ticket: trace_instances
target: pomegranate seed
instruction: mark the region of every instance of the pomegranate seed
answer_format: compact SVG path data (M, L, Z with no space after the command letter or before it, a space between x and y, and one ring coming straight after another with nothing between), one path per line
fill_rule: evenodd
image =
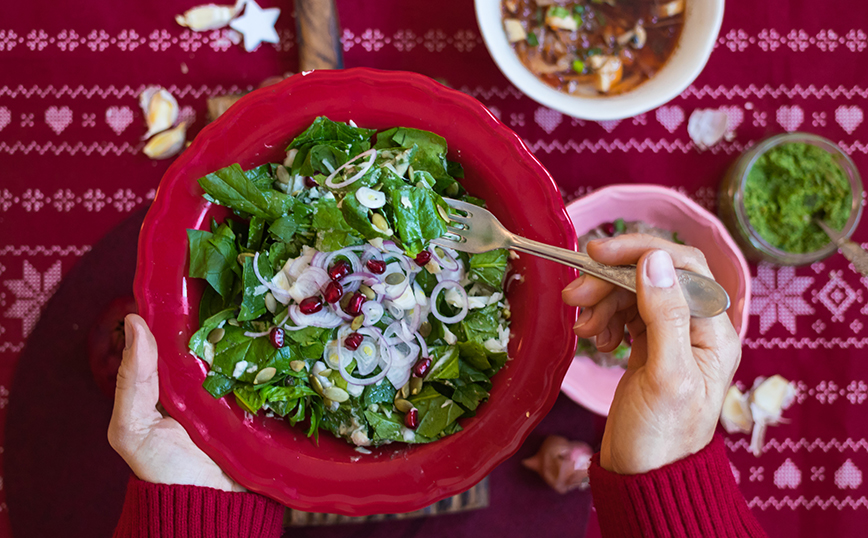
M404 419L405 426L411 429L417 429L419 422L418 411L416 408L412 408L405 414Z
M317 296L313 296L302 300L299 306L302 313L308 315L316 313L323 309L323 303L321 299Z
M345 260L338 260L329 268L328 272L329 276L333 281L337 281L349 274L351 271L351 265Z
M276 327L271 330L270 335L270 341L273 346L278 349L283 348L285 341L285 333L283 329L278 327Z
M366 264L367 268L374 274L383 274L386 269L386 265L385 261L377 260L369 260Z
M353 351L357 350L361 343L363 339L362 335L354 332L350 334L345 338L344 342L344 346L348 349Z
M431 259L432 255L430 251L423 250L415 257L414 262L419 266L425 266Z
M344 292L341 284L335 281L331 281L326 287L324 292L324 296L325 300L329 303L335 303L339 301L342 297Z
M366 301L366 297L360 292L356 292L351 298L347 305L346 309L346 313L353 316L357 316L361 314L362 307Z
M413 372L416 376L421 378L426 375L432 363L431 358L427 357L422 357L417 361L413 367Z
M317 182L311 177L305 177L304 180L304 184L309 188L315 187L318 186Z
M604 233L609 236L614 236L616 231L615 226L613 222L605 222L607 223L603 223L600 227L603 232Z

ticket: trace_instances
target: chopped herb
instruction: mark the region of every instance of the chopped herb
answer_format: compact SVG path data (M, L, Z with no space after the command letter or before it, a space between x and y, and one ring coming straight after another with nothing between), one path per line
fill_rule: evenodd
M533 47L539 46L539 42L537 37L535 33L530 31L527 35L526 39L529 45Z
M614 227L616 233L621 234L625 232L626 230L626 224L623 218L618 218L620 219L616 219L613 223Z
M573 61L572 68L576 73L583 73L585 69L585 65L583 61L577 59Z

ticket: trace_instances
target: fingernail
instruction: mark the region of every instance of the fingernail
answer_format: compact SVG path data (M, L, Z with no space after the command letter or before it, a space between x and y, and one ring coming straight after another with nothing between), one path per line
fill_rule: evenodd
M608 237L604 238L594 239L589 242L592 242L598 244L603 244L608 242L615 238L612 237Z
M573 281L565 288L564 288L562 293L568 293L573 291L581 286L583 282L584 275L580 275L578 278Z
M577 329L584 325L591 319L593 312L592 308L587 307L582 310L580 315L577 320L576 324L574 325L574 329Z
M134 342L135 336L135 330L128 318L125 318L124 325L125 348L127 349L131 348Z
M610 331L607 326L596 338L596 343L597 347L604 347L608 344L611 337Z
M652 286L660 288L668 288L674 285L676 277L675 271L672 260L669 254L662 250L656 250L650 254L645 263L645 272L647 280Z

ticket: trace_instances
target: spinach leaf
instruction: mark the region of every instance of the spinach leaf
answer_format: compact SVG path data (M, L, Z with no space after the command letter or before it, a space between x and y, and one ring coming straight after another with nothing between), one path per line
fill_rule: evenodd
M498 321L499 315L499 308L496 303L477 310L471 310L469 314L460 323L466 337L466 341L482 344L488 339L498 337L497 329L499 325Z
M471 411L475 411L481 402L489 397L489 393L482 387L475 383L471 383L456 388L452 396L452 400Z
M429 354L432 361L432 365L425 379L454 379L459 377L459 354L457 349L452 346L436 346L429 348Z
M479 370L486 370L492 367L487 357L488 356L487 351L482 344L475 342L459 342L458 346L461 359L465 361L476 369Z
M312 225L317 231L317 249L323 251L332 251L348 246L362 243L362 239L355 235L355 231L345 220L335 200L322 197L316 204Z
M362 397L362 400L365 407L376 404L386 404L390 407L397 393L391 383L384 379L376 384L369 385L365 387Z
M269 232L274 235L282 241L287 243L292 241L293 237L298 229L298 224L294 215L295 214L288 214L274 221L269 227Z
M369 217L369 209L360 203L354 194L349 194L342 199L340 210L347 224L361 235L365 239L369 239L380 238L387 239L391 236L373 225Z
M226 325L223 339L215 345L215 354L212 366L213 370L243 382L252 383L258 371L266 367L274 367L279 374L285 374L290 370L289 363L294 360L292 346L287 346L277 349L272 346L268 338L262 337L254 338L246 336L243 328ZM239 375L235 377L236 369Z
M266 164L244 171L244 175L259 189L266 192L272 190L273 183L275 178L271 168L275 165L270 164Z
M255 320L266 313L265 298L268 288L262 284L257 277L253 268L253 257L246 256L244 262L242 280L243 285L242 292L242 299L240 311L237 320L242 321ZM258 258L257 266L262 277L267 280L271 279L273 275L271 264L266 253L262 253Z
M205 191L208 199L215 202L248 215L262 218L270 221L280 217L291 209L294 199L290 196L273 189L265 191L260 190L255 183L246 176L237 163L200 178L199 183Z
M273 402L294 400L306 396L314 396L318 395L315 391L306 385L284 386L278 386L270 385L261 389L262 397L268 402Z
M204 358L204 345L210 332L219 326L223 322L233 317L236 308L232 307L221 311L213 315L202 322L199 329L194 333L189 342L188 347L197 357Z
M208 318L227 308L233 307L231 298L225 299L209 285L204 287L204 291L199 306L199 327L203 326Z
M353 149L350 145L335 141L328 141L330 142L315 145L310 148L305 157L298 171L299 174L307 177L313 176L318 173L328 175L341 166L349 159L348 155Z
M396 147L409 148L417 146L417 150L410 159L410 165L416 170L423 170L429 172L436 181L434 188L435 192L442 193L455 183L455 179L448 174L446 156L448 148L445 139L431 132L409 128L399 127L378 133L376 148Z
M394 414L389 418L383 415L369 411L365 411L364 415L373 430L373 441L377 443L384 441L389 441L407 442L411 444L418 444L432 442L435 439L421 435L417 429L412 440L405 440L403 434L404 426L400 419L401 415Z
M335 122L323 116L316 118L312 124L306 130L293 140L287 148L287 150L297 148L317 142L328 140L334 140L346 143L360 143L368 141L375 133L376 131L372 129L365 129L351 126L346 123L340 122Z
M261 249L263 235L266 223L264 219L257 217L251 217L249 224L249 228L247 237L246 248L251 251L257 251Z
M187 230L190 254L190 267L189 276L195 278L204 278L225 299L229 299L233 286L235 265L238 254L235 244L235 235L227 225L223 224L218 227L216 233L199 230Z
M263 395L251 385L242 385L237 387L233 391L236 397L236 401L239 405L243 409L253 414L256 414L265 402Z
M428 437L435 437L465 412L451 400L439 393L431 385L426 385L420 393L411 397L409 401L419 410L419 424L416 430L416 434Z
M474 254L470 256L470 265L469 278L474 281L481 282L498 291L502 291L503 281L507 266L508 252L506 249L497 249L484 253Z
M446 223L437 210L437 206L441 206L444 210L448 211L448 207L441 197L429 189L409 186L405 186L390 190L390 203L394 216L397 235L401 238L405 251L409 257L413 258L427 245L428 241L441 237L447 233Z
M209 372L203 383L203 388L215 398L220 398L228 394L233 391L238 381L216 372Z

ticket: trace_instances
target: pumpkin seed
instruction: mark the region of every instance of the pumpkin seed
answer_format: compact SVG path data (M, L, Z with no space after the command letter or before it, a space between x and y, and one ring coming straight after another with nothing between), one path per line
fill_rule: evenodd
M241 326L240 325L236 318L232 318L228 320L227 321L228 324L233 326L237 327Z
M321 396L323 395L323 387L320 381L319 380L315 375L310 376L311 384L311 385L316 392Z
M422 388L423 382L423 378L413 376L410 380L410 389L412 395L416 395L420 393Z
M404 281L405 277L403 273L398 272L394 272L386 276L385 280L386 284L391 285L395 285L399 284Z
M322 370L316 375L319 375L323 377L328 377L332 372L332 370L327 368Z
M420 335L424 338L426 338L431 334L432 328L431 324L429 322L425 321L420 326L419 331Z
M351 323L351 330L355 331L359 329L363 324L365 319L365 315L360 315L355 317Z
M451 222L451 220L448 215L447 213L441 206L437 205L437 210L439 214L447 223Z
M305 369L305 362L296 360L297 361L291 361L290 364L291 369L296 372L299 372Z
M207 337L208 342L215 344L221 341L225 334L225 330L222 328L216 328L210 332Z
M404 400L410 396L410 386L409 381L400 389L399 393Z
M270 381L275 375L277 370L273 367L266 367L259 371L254 380L254 385L261 384Z
M332 386L324 390L324 397L336 402L340 403L349 400L349 394L344 390L336 386Z
M414 408L413 404L407 400L403 399L397 399L394 403L396 408L402 413L406 413L410 411L410 410Z
M361 284L359 290L368 300L372 300L376 298L376 293L368 286L364 284Z
M240 266L244 264L244 258L248 257L252 258L255 256L253 253L249 253L245 252L246 253L240 253L237 257L237 262Z
M377 228L383 232L387 233L391 233L391 230L386 220L382 215L378 213L374 213L372 217L372 224Z
M278 307L278 303L272 293L272 292L268 291L265 297L265 305L268 311L272 313L275 313Z
M276 176L279 182L285 184L289 184L291 180L289 173L286 168L282 166L278 166L277 169Z

